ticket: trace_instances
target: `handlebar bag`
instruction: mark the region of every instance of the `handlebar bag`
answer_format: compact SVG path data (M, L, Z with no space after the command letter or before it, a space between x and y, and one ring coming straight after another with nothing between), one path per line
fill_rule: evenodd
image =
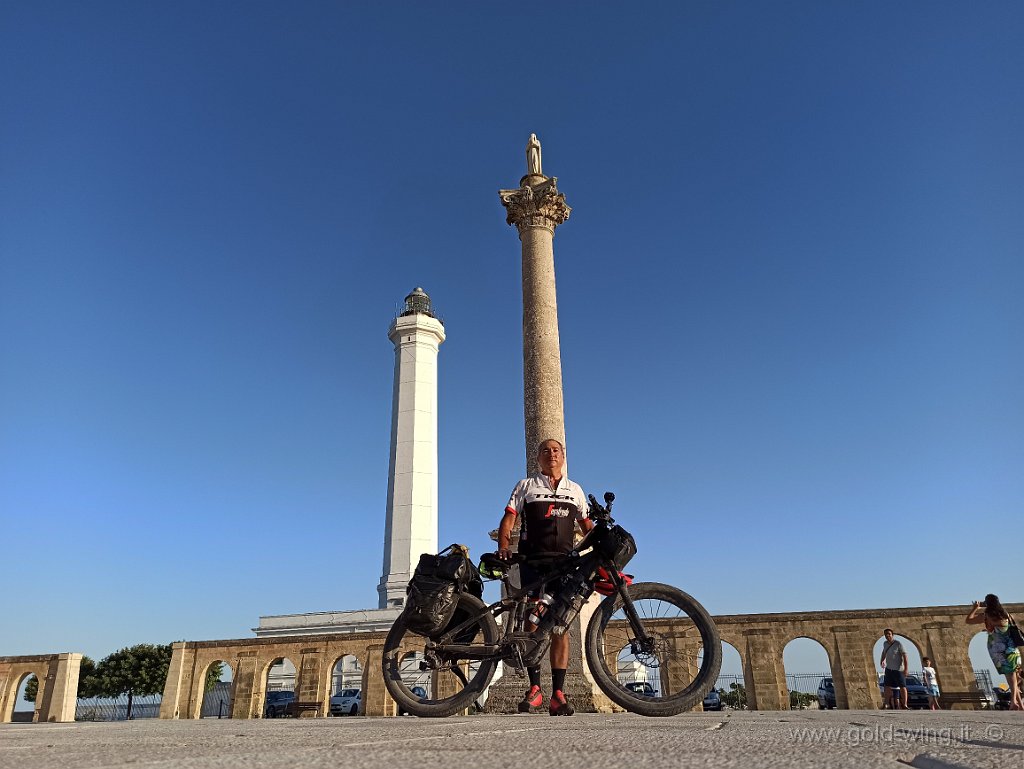
M601 553L609 558L618 570L622 570L637 553L636 543L632 535L620 526L616 525L611 528L602 539L600 546Z

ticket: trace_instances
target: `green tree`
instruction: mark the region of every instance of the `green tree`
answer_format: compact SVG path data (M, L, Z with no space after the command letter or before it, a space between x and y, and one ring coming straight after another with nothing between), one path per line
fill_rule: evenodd
M792 709L802 709L813 703L817 703L817 695L804 692L799 692L791 689L789 693L790 707Z
M33 674L29 679L24 692L23 697L24 700L30 702L35 702L38 695L38 686L39 682L37 677Z
M89 656L83 656L81 663L79 675L78 697L90 697L97 696L95 676L96 668L95 662ZM38 692L38 678L33 676L27 686L23 697L26 701L35 702Z
M127 718L131 719L133 700L136 695L148 695L162 693L166 681L171 655L171 645L138 644L115 652L101 660L96 669L97 695L115 697L124 694L128 695Z
M746 705L746 697L745 686L736 682L730 683L730 691L727 692L723 689L719 690L723 704L734 709L745 709Z
M207 692L211 691L216 684L220 682L223 671L223 664L219 661L212 664L207 673L205 683L204 691Z

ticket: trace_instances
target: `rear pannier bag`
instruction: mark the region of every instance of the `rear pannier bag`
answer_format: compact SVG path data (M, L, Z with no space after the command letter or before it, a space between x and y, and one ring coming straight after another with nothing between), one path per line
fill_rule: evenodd
M472 584L479 581L479 575L468 557L468 547L453 544L436 555L422 554L407 589L407 598L403 614L407 627L414 632L425 635L436 635L447 626L457 609L459 594Z

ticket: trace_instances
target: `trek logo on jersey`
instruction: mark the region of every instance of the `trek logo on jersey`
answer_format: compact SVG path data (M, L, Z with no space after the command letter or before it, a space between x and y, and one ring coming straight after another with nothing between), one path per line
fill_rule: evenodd
M548 509L544 517L547 518L567 518L572 514L570 510L563 508L557 508L555 504L550 504Z

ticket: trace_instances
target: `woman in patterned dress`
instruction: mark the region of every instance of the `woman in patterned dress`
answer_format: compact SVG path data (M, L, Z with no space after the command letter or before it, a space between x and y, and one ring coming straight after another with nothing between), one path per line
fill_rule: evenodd
M975 601L972 610L966 618L966 624L984 624L988 635L987 645L990 656L997 671L1006 676L1011 695L1011 710L1024 710L1018 679L1018 672L1021 668L1021 650L1016 647L1007 632L1010 625L1010 617L1001 604L997 596L988 593L984 602Z

